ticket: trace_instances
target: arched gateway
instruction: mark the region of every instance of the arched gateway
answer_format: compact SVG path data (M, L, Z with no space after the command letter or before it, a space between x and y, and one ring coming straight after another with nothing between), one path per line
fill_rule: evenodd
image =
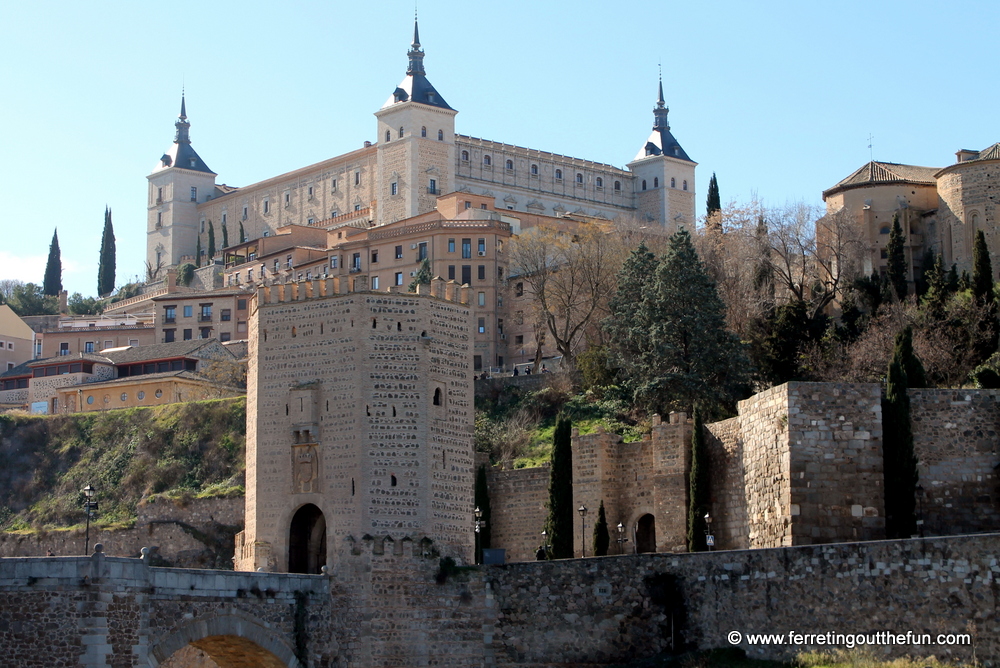
M153 668L213 668L238 668L249 666L264 668L300 668L301 664L286 641L254 619L240 615L218 615L194 620L178 628L175 632L152 648L149 655L149 665Z

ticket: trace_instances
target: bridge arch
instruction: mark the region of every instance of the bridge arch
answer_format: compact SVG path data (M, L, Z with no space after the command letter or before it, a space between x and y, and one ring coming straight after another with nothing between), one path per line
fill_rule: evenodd
M282 637L252 617L234 614L224 614L192 620L180 626L170 635L151 648L148 661L150 668L173 667L169 659L177 652L190 645L205 652L220 668L238 668L244 666L258 666L262 668L302 668L290 644Z

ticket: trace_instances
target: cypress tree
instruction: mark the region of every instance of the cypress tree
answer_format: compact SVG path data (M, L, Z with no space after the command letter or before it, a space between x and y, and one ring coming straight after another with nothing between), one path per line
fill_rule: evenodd
M45 272L43 282L43 293L47 296L56 296L62 291L61 270L61 256L57 233L55 229L50 246Z
M955 294L959 289L960 285L960 281L957 269L957 265L955 263L947 274L946 283L946 289L949 294Z
M937 319L943 317L945 301L948 293L947 284L947 278L942 265L942 257L939 253L934 259L933 265L925 273L927 289L922 299L922 305Z
M216 248L214 226L212 222L213 221L209 221L208 230L208 259L210 263L213 260L216 252Z
M711 222L715 216L721 212L721 202L718 184L716 175L714 171L709 183L706 205L706 218ZM717 221L711 224L718 224L719 221Z
M247 240L242 220L239 223L239 230L240 244L245 243Z
M701 414L697 407L694 409L688 496L689 500L688 517L688 532L687 539L689 552L704 551L707 547L705 539L706 527L704 516L708 511L709 502L708 481L708 459L704 436L704 427Z
M993 289L992 267L989 252L983 231L978 229L973 251L973 265L972 290L974 298L984 303L991 303L995 301Z
M561 416L557 419L554 435L549 488L549 511L547 523L548 536L551 546L551 558L573 558L573 530L574 520L573 495L571 436L572 424L569 419Z
M909 398L907 394L908 382L906 370L908 362L905 358L904 331L897 334L893 357L888 368L886 392L883 402L883 445L886 523L886 534L888 538L906 538L916 533L916 490L918 479L917 462L914 452Z
M887 247L887 278L897 297L901 300L905 299L907 292L907 272L903 234L897 213L893 218L893 222Z
M98 296L105 297L114 291L116 276L116 245L112 221L112 214L110 208L106 207L104 229L103 229L98 272Z
M486 466L484 465L479 467L475 483L474 499L475 505L480 509L482 523L479 534L479 541L480 549L489 549L491 546L491 510L490 501L487 484L487 475Z
M895 343L902 366L906 374L908 388L923 388L927 387L926 373L921 361L914 352L912 343L913 327L908 325L896 336Z
M222 248L223 250L229 247L228 236L228 232L227 225L225 221L221 224L222 238Z
M201 267L201 253L202 255L201 247L200 234L197 239L196 248L196 256L195 267Z
M609 303L610 316L604 321L603 326L609 340L614 342L608 349L609 359L615 366L624 366L628 360L633 359L649 346L648 329L650 325L648 314L642 307L643 296L651 291L659 261L644 243L640 244L625 261L617 276L617 290Z
M799 375L799 353L801 344L805 342L809 335L809 319L805 302L798 300L777 307L770 318L770 331L764 340L762 347L763 358L761 362L762 370L769 381L775 385L798 379Z
M416 292L418 285L430 285L433 276L431 266L429 261L426 257L422 262L414 278L408 286L408 292Z
M593 554L596 556L607 556L610 543L610 536L606 516L604 504L602 499L599 506L598 514L598 518L594 526L593 541Z

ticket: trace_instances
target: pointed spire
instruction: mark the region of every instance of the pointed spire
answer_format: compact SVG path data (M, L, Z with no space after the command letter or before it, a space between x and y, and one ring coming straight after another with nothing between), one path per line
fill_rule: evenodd
M669 131L668 117L669 109L665 104L663 92L662 79L662 71L659 78L658 97L657 104L654 110L654 123L653 130L662 131L664 130Z
M184 89L182 87L182 99L180 115L181 120L187 118L186 114L185 95Z
M190 124L187 119L185 97L184 91L182 89L182 98L180 115L175 123L176 132L175 139L175 143L185 143L190 144L189 132Z
M417 17L415 10L414 31L414 40L408 53L409 63L407 71L407 75L426 75L423 63L424 52L420 47Z
M665 106L665 102L663 93L662 78L662 69L661 67L659 77L659 84L657 106L661 107Z

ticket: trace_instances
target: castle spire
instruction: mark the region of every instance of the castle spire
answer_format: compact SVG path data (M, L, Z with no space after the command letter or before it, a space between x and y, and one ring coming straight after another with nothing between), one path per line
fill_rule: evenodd
M411 48L408 53L409 63L407 71L407 75L426 75L423 63L424 53L420 46L417 16L415 11L414 30L414 36Z
M183 143L190 144L189 132L190 124L187 119L186 111L185 96L182 90L182 98L180 114L177 121L175 123L176 132L175 139L175 143Z
M659 79L658 98L657 103L654 109L654 122L653 131L659 131L665 130L669 131L668 117L669 109L665 104L662 82L662 72Z

